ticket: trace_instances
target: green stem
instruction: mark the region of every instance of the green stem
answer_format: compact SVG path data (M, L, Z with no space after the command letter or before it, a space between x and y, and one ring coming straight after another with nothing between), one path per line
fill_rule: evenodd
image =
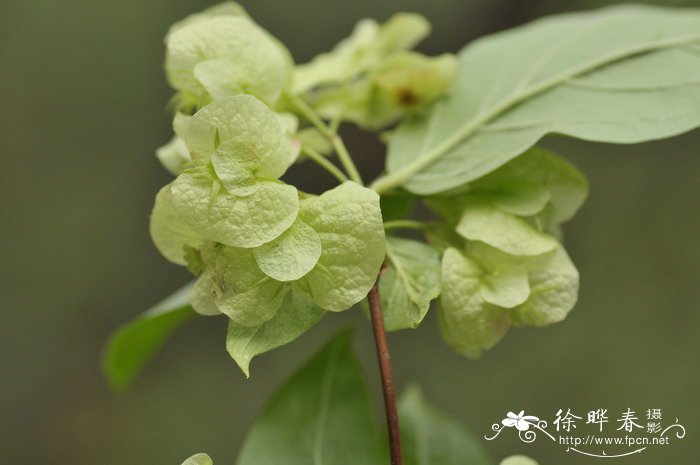
M413 220L396 220L392 221L388 221L384 223L384 230L403 229L411 229L424 230L428 228L429 224L424 222Z
M364 185L361 177L342 139L337 135L335 135L332 140L333 146L339 159L352 180L360 185Z
M343 141L333 129L324 123L318 114L301 98L297 95L289 95L288 99L312 125L316 127L331 143L341 163L351 179L360 185L364 185L360 175Z
M338 168L321 154L311 149L306 147L302 147L302 153L309 157L313 161L319 165L332 175L339 181L342 183L349 180L347 176Z

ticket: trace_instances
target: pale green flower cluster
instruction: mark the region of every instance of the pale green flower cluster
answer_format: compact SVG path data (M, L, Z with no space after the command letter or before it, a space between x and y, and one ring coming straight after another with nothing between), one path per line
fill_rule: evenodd
M384 234L378 194L350 181L318 196L305 194L280 179L297 157L303 140L314 142L314 135L298 131L298 117L283 110L281 99L291 92L293 65L289 54L279 42L253 22L237 4L226 3L189 17L173 26L167 35L166 73L175 91L174 140L157 152L165 167L178 176L158 192L149 229L157 248L170 261L188 267L197 277L189 301L197 312L207 315L224 314L231 319L232 331L241 333L268 323L268 332L277 326L272 321L284 306L282 318L314 323L319 310L344 311L366 296L375 280L384 257ZM293 333L294 329L286 325L281 331ZM238 361L247 372L247 359Z
M346 120L371 129L380 128L396 121L407 114L421 111L446 92L455 79L457 72L457 61L453 54L444 54L437 57L428 57L410 50L430 32L430 24L419 14L398 13L382 25L371 19L360 20L351 36L340 42L331 52L320 55L309 63L298 67L295 72L294 91L301 94L324 116L331 119Z
M382 213L391 216L390 194L380 202L376 192L349 180L318 196L303 193L280 179L303 152L323 165L325 154L339 150L333 128L345 120L375 130L423 110L439 100L455 80L458 65L453 55L429 57L410 51L431 29L425 18L414 14L397 14L384 24L362 19L348 38L307 64L295 66L285 47L253 21L238 4L228 2L195 14L172 26L166 37L166 74L175 91L174 139L156 152L163 165L177 177L157 194L150 227L155 245L168 260L187 267L198 277L189 297L194 310L205 315L226 314L230 320L227 348L246 374L253 356L288 342L313 325L324 311L342 311L364 299L373 284L386 255L388 265L380 284L387 330L418 327L434 299L440 297L439 319L445 339L457 351L474 357L500 340L511 325L543 325L562 320L577 300L578 274L559 242L559 225L572 216L586 197L587 186L583 175L557 156L536 147L491 173L457 189L422 199L444 219L438 227L427 228L428 243L391 236L385 243ZM340 158L351 178L358 180Z
M442 240L444 251L441 266L442 291L439 318L444 338L456 351L471 356L478 356L482 350L490 348L500 340L511 325L545 325L561 321L573 307L577 298L579 277L576 269L558 240L560 224L570 218L585 200L587 193L587 183L583 175L563 159L543 149L534 148L495 171L465 187L461 193L432 198L430 205L444 217L451 226L449 241Z
M244 326L260 325L275 316L288 292L303 292L321 308L334 311L345 310L363 298L372 286L384 256L384 237L378 194L352 182L347 182L319 196L302 195L296 188L280 180L293 158L293 150L275 113L255 97L243 94L217 100L198 111L191 119L184 141L192 159L173 182L158 192L151 219L151 233L155 243L164 256L175 263L186 265L198 276L191 298L194 309L205 315L224 313L234 322Z

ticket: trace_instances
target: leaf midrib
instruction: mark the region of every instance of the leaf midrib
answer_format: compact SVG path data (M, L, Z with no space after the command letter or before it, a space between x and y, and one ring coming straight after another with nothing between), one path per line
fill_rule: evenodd
M404 168L378 179L370 186L380 194L400 185L429 165L443 156L475 132L482 126L514 106L530 98L567 81L633 55L642 54L682 45L689 45L700 40L700 34L694 34L628 48L623 50L572 68L567 72L562 73L523 90L521 94L511 96L495 106L489 111L477 115L429 152L407 164Z

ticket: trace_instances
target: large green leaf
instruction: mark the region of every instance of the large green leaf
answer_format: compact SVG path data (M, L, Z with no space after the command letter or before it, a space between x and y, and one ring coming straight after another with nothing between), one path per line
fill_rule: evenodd
M379 435L372 408L372 403L359 365L350 348L350 333L344 332L328 344L293 376L276 394L254 424L243 447L237 465L373 465L381 463Z
M430 306L430 302L440 294L440 252L432 246L417 241L392 237L387 239L386 247L389 264L386 272L380 281L380 292L382 303L384 322L387 330L392 331L409 328L416 328L424 318Z
M114 332L107 343L102 364L103 371L108 381L113 388L119 390L127 388L164 342L177 328L196 314L189 305L188 298L192 286L190 283Z
M231 320L229 323L226 346L229 353L247 377L249 376L249 365L254 357L288 343L295 339L321 319L325 312L313 303L313 301L297 289L292 289L285 297L276 315L271 319L257 326L244 326Z
M487 174L523 152L546 134L554 132L594 141L631 143L671 136L690 130L700 123L700 10L665 9L660 7L625 5L584 13L564 14L536 21L528 25L481 39L466 47L459 53L460 73L457 84L451 94L426 115L405 121L390 140L387 163L388 175L373 184L380 193L401 184L415 193L432 194L458 186Z
M401 439L405 465L489 465L493 463L477 439L458 422L427 402L419 388L410 386L402 395L399 401L399 410L401 425Z

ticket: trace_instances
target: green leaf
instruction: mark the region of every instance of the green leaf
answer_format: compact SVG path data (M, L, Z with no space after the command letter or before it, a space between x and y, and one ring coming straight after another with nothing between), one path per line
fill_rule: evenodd
M419 388L413 386L405 390L399 401L399 412L401 424L401 440L404 456L404 465L489 465L493 463L481 445L479 439L475 437L457 421L427 402Z
M432 194L450 189L483 176L525 151L547 133L560 133L591 141L632 143L672 136L690 130L700 123L700 11L691 9L670 9L648 6L622 5L591 12L558 15L475 41L459 53L460 69L458 81L450 96L439 103L425 116L406 121L393 135L388 148L387 175L372 186L381 193L400 184L416 194Z
M387 238L386 251L389 264L380 281L380 292L385 326L387 331L393 331L408 328L417 328L425 316L430 306L430 302L440 294L440 254L436 249L426 244L412 240L391 237Z
M126 389L145 366L168 337L180 326L195 315L188 302L188 298L192 284L182 288L133 320L122 326L113 333L107 342L103 358L102 368L107 380L114 389L121 390Z
M373 191L349 181L316 197L303 200L300 209L299 218L316 231L321 241L322 253L315 267L298 282L299 287L306 291L319 306L327 310L340 311L347 309L365 297L375 282L385 255L385 242L383 225L379 202L379 196Z
M297 289L292 289L286 296L277 313L273 318L257 326L244 326L231 321L229 323L226 346L229 353L247 377L250 376L249 365L254 357L291 342L312 327L325 313L306 296Z
M475 200L466 203L463 214L456 228L457 233L469 240L480 241L513 255L538 255L553 250L558 244L555 238L547 234L538 231L523 220L507 213L501 212L486 201Z
M182 463L182 465L213 465L213 461L207 454L203 453L199 453L189 458Z
M239 196L226 192L217 182L206 177L202 178L186 173L177 177L172 186L173 205L191 229L206 239L237 247L256 247L276 238L292 225L298 213L299 201L296 188L278 182L266 181L257 183L257 190L249 196Z
M274 396L262 413L256 420L243 446L237 465L298 465L321 464L346 465L372 465L380 463L379 435L373 412L373 407L360 366L350 348L350 332L343 332L328 344L298 371Z
M293 281L301 278L314 268L322 253L321 240L314 229L302 221L296 221L291 227L274 240L254 249L255 258L260 269L269 276L279 281Z
M167 48L165 64L166 74L171 85L180 92L180 107L194 106L201 107L212 99L243 93L252 94L270 104L276 103L290 79L291 71L288 54L274 38L247 17L228 15L200 15L172 28L165 39Z
M157 193L149 224L149 231L156 247L165 258L174 263L181 265L186 265L185 252L187 247L197 248L202 244L202 238L189 227L176 210L172 202L171 184L167 184Z
M536 461L523 455L515 455L507 458L502 461L499 465L539 465Z
M506 333L510 325L507 311L501 308L486 302L480 292L484 271L476 262L466 257L459 251L453 248L448 248L443 255L442 266L442 293L440 297L441 306L438 313L440 325L445 341L457 352L472 357L478 357L483 349L488 349L494 346Z

